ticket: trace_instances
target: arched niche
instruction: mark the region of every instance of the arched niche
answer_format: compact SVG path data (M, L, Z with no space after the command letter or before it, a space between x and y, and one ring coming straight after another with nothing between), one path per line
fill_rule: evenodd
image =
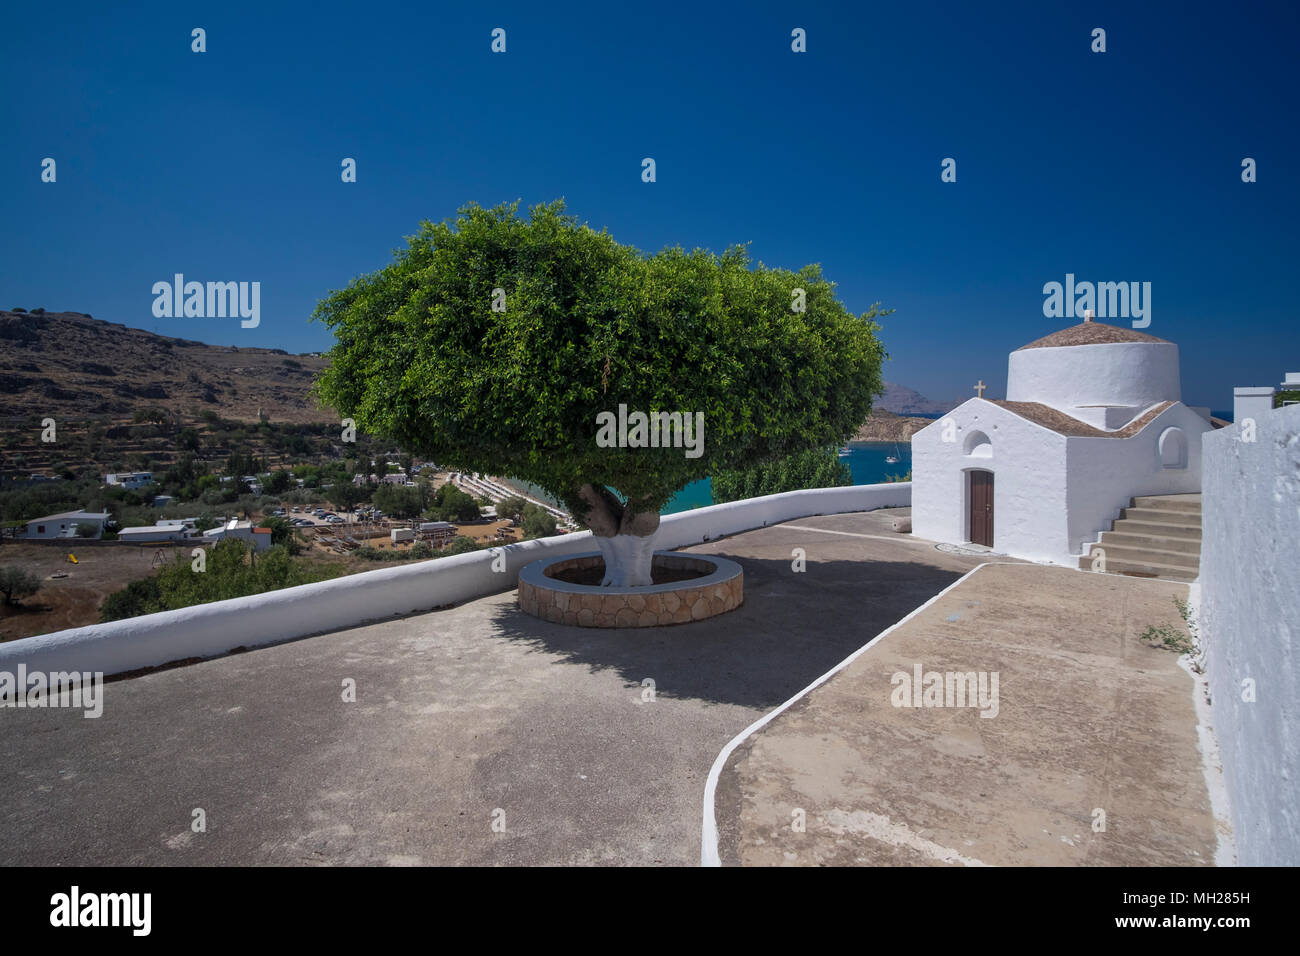
M1161 466L1165 469L1186 469L1188 460L1188 448L1186 435L1182 429L1177 427L1171 427L1164 430L1159 437L1158 448Z
M986 433L979 430L972 430L965 436L963 444L963 453L969 457L982 458L992 458L992 444Z

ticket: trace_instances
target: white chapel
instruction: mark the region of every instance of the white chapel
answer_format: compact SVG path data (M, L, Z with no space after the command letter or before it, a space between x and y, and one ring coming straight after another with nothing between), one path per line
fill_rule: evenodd
M1006 400L972 398L912 437L912 530L916 536L945 543L984 545L995 553L1074 566L1136 496L1200 493L1201 487L1201 435L1215 428L1208 409L1187 407L1181 400L1178 346L1170 342L1132 329L1097 323L1090 319L1025 345L1010 354Z

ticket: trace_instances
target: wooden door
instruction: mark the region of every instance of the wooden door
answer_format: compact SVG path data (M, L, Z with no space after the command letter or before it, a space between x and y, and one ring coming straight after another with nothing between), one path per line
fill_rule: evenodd
M969 476L970 525L969 530L971 543L992 547L994 539L994 477L991 471L970 471Z

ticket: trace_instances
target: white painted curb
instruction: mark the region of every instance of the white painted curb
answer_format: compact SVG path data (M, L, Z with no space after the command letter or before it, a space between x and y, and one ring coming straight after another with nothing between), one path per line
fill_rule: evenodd
M721 751L710 769L704 790L701 850L701 867L721 867L715 810L715 792L720 773L732 753L745 740L795 703L842 670L882 639L921 613L983 568L1009 562L986 562L975 567L882 632L784 703L753 723L730 741Z

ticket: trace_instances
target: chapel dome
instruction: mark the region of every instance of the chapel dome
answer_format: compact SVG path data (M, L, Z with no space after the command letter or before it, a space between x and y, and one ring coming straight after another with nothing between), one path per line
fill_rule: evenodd
M1173 343L1133 329L1086 321L1031 342L1009 354L1007 401L1036 402L1063 409L1093 406L1145 407L1164 401L1181 401L1178 347Z

